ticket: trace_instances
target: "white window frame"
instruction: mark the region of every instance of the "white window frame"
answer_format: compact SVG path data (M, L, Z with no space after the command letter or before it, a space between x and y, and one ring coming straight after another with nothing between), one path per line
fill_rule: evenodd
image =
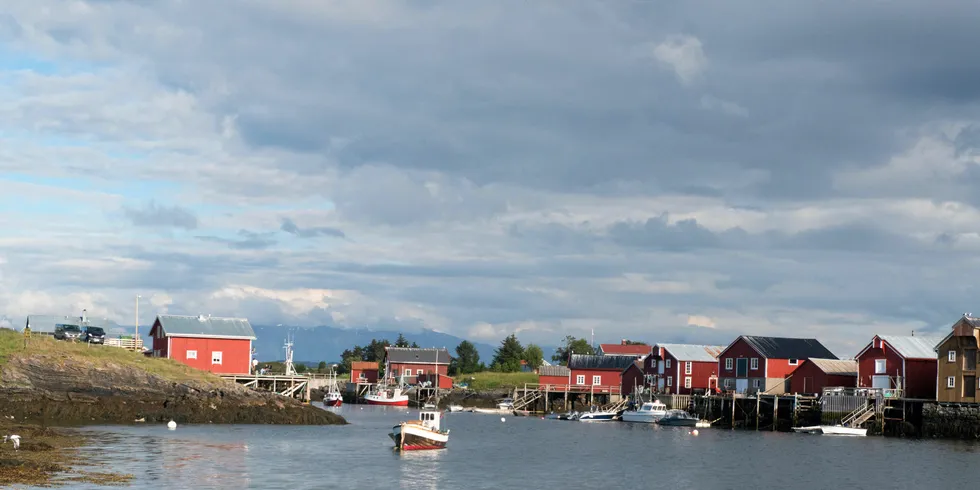
M732 358L726 358L725 361L725 370L729 371L733 370L734 366L734 359Z
M403 376L406 377L411 377L412 375L412 369L410 368L403 368Z
M753 370L758 370L759 368L759 359L757 358L751 358L750 363L750 369Z
M360 371L358 375L358 379L367 379L366 373L364 371Z
M186 353L186 359L197 359L197 351L195 350L187 350Z
M577 375L576 378L576 384L579 385L585 385L585 375Z
M758 389L759 389L761 385L760 380L761 379L753 379L753 388Z
M723 383L725 388L728 389L730 389L731 388L733 384L733 380L730 378L726 378Z
M212 354L212 365L221 365L223 360L223 355L222 351L213 351Z
M887 374L887 359L875 359L875 374Z
M953 363L957 362L956 361L956 351L954 350L949 350L948 353L948 362Z
M670 359L666 359L665 362L665 367L666 369L670 369L671 367L671 361Z
M593 375L592 378L592 385L601 385L602 383L601 375Z
M666 381L666 385L667 387L671 387L672 385L672 376L667 376Z
M799 363L799 359L794 358L790 358L789 360L788 358L788 364L791 365L798 365Z
M686 361L685 364L685 374L687 375L691 375L692 373L693 367L693 363L690 361Z
M692 385L692 377L687 375L684 379L684 388L687 389L691 389Z
M651 359L651 368L656 368L657 366L657 359Z
M418 376L422 376L424 373L423 369L417 369L416 371L416 375Z
M947 377L947 388L955 388L955 378L954 376L951 376Z

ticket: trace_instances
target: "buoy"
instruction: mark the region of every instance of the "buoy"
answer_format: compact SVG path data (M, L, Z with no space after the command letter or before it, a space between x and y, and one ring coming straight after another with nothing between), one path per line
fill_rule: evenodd
M505 418L503 417L500 418L501 422L505 422Z
M699 435L699 431L696 429L694 430L693 430L691 434L694 436L698 436Z
M176 429L177 425L176 421L170 420L167 425L168 429L172 430Z

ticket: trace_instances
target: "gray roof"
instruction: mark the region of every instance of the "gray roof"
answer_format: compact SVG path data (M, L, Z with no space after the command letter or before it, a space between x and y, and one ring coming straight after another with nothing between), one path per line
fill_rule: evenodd
M247 319L241 318L212 317L208 316L158 315L157 319L160 323L166 336L192 336L230 338L241 338L256 339L253 329Z
M725 346L695 345L693 344L657 344L654 349L662 348L679 361L712 362L717 360L717 356L725 349Z
M86 326L91 326L102 327L108 334L111 329L118 329L118 324L105 318L86 317L86 321L84 323L81 316L38 315L28 315L25 325L30 328L32 332L39 333L54 333L55 326L59 324L65 324L76 325L82 328Z
M740 336L744 340L765 358L776 359L807 359L812 358L839 359L816 339L751 336Z
M557 366L550 365L546 366L539 367L539 376L556 376L565 377L569 375L570 371L567 367L563 366Z
M389 362L402 363L448 364L450 363L451 356L446 348L410 348L386 347L386 357Z
M937 336L902 336L881 335L877 336L903 357L907 359L937 359L936 346L942 342L945 337Z
M635 358L627 356L612 356L572 354L568 366L571 369L613 369L621 371L625 370L631 364L634 362Z
M831 375L850 375L857 376L858 372L858 364L856 360L852 359L845 360L829 359L812 358L805 361L812 363L825 373Z

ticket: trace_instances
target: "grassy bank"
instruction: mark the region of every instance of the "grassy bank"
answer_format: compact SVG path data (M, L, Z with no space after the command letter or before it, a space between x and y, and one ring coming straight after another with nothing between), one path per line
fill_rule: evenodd
M538 382L538 375L534 373L521 372L513 373L483 372L456 376L454 379L456 383L464 383L468 384L468 389L479 391L489 390L512 389L516 387L522 387L526 384L533 384Z
M217 382L221 379L204 371L197 370L170 359L147 357L139 353L116 347L85 343L54 340L50 335L33 334L25 347L24 335L9 329L0 329L0 370L15 355L43 354L65 361L80 361L95 368L104 367L109 364L120 366L136 368L151 374L175 381L193 381Z

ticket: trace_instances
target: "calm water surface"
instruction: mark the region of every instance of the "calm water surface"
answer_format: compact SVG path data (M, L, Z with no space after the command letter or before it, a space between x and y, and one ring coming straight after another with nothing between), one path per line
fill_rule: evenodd
M354 489L397 488L405 489L600 488L742 489L746 488L853 489L973 488L980 444L946 441L913 441L875 437L847 438L777 433L702 429L696 438L686 429L622 423L584 423L509 416L502 423L499 416L467 413L446 414L445 421L451 432L448 450L395 453L387 433L396 421L417 417L417 410L350 405L337 409L352 425L321 427L184 425L171 432L163 425L93 428L98 441L90 450L113 471L135 474L134 488L260 488L279 489L349 488Z

